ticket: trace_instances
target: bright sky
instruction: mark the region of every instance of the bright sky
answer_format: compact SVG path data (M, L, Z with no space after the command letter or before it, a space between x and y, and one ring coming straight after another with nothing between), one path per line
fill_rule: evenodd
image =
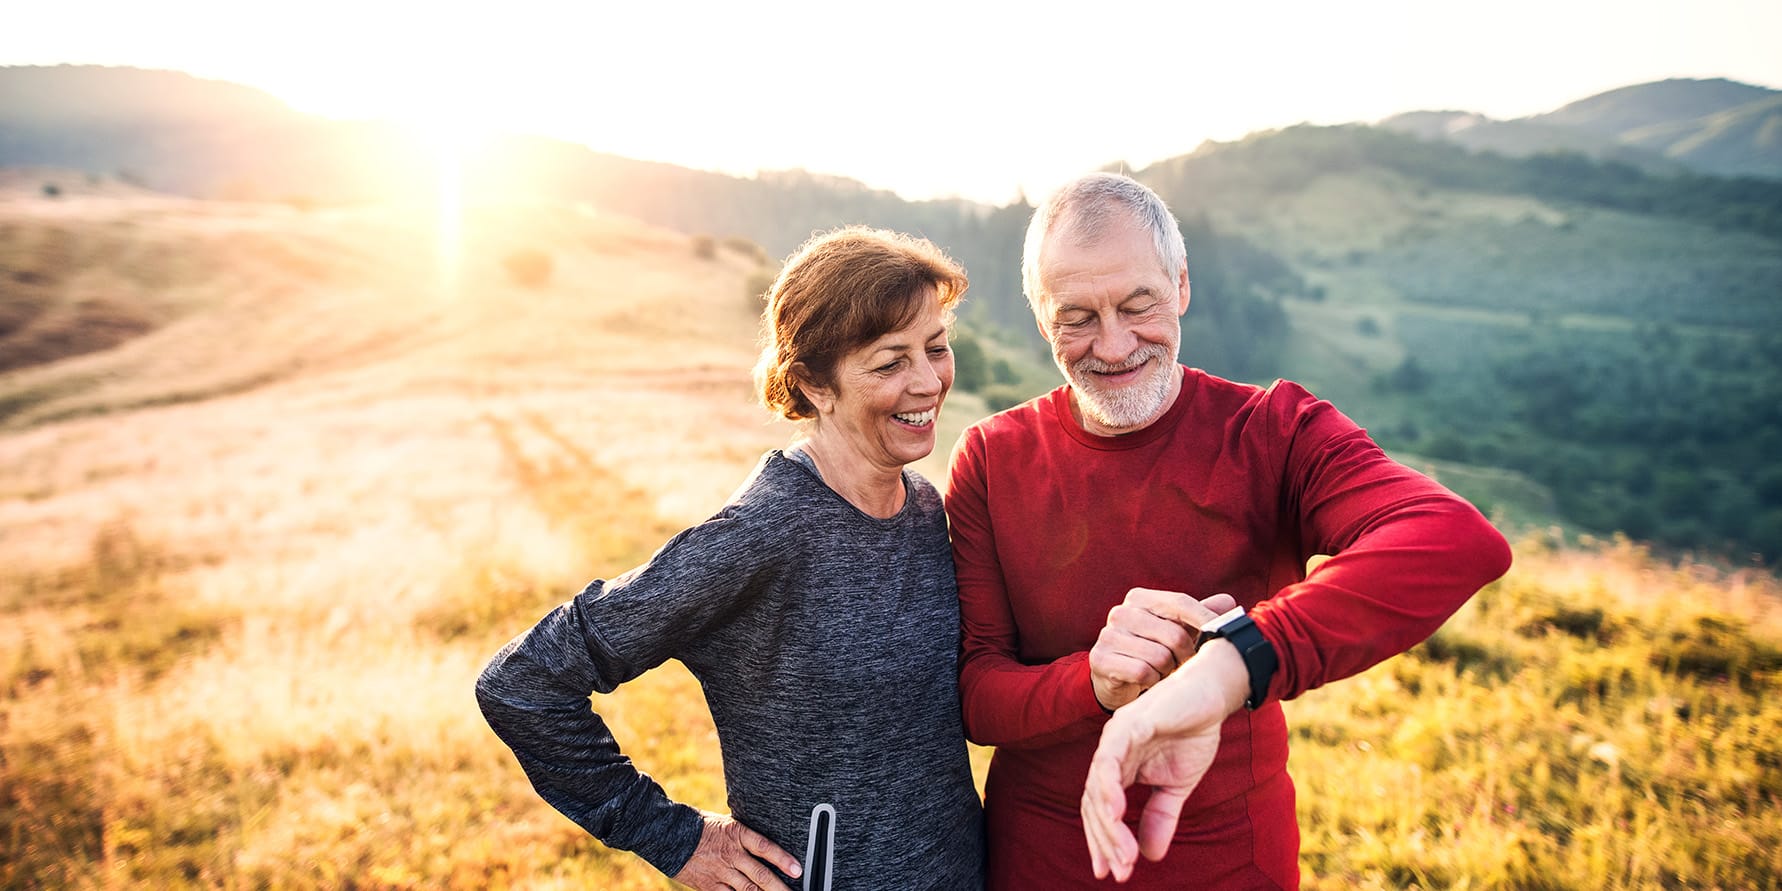
M340 117L391 117L538 133L583 142L601 151L735 173L796 167L848 176L916 198L951 194L1004 204L1021 188L1034 196L1077 174L1118 160L1137 166L1193 150L1199 143L1302 122L1368 121L1414 109L1465 109L1501 118L1539 113L1603 90L1668 77L1724 77L1782 89L1782 0L1498 0L1461 5L1421 0L1286 0L1254 3L1114 0L1067 4L911 0L738 3L507 0L469 5L437 0L266 0L38 0L14 5L0 39L0 65L80 63L169 68L260 87L304 111Z

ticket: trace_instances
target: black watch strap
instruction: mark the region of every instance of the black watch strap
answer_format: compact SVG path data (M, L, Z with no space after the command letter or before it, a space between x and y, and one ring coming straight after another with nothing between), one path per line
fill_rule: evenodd
M1250 694L1244 704L1248 709L1255 710L1264 702L1274 673L1278 666L1278 657L1273 646L1262 634L1251 618L1245 614L1242 607L1238 607L1217 617L1202 628L1202 642L1219 638L1226 639L1237 649L1248 671L1250 682Z

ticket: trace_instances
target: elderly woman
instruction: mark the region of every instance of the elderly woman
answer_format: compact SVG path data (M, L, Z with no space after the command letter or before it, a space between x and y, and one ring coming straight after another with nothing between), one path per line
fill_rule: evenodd
M756 374L761 397L772 411L805 423L794 445L766 453L732 499L710 519L674 536L646 563L611 580L597 580L497 653L476 684L482 711L545 800L611 847L633 851L662 872L693 888L782 889L801 876L805 888L972 888L982 885L983 835L962 729L957 685L958 611L946 521L934 486L906 466L935 448L935 421L955 374L947 336L952 308L967 286L964 272L929 242L887 232L853 227L813 238L795 254L771 289L764 318L765 347ZM718 731L731 814L709 814L675 802L626 758L589 702L590 691L606 692L670 658L681 660L701 682Z

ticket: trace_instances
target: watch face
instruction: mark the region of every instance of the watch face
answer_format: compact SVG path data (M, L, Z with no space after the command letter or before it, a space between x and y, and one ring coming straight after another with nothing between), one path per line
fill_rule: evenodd
M1213 634L1221 632L1230 624L1246 616L1243 607L1239 606L1216 617L1201 627L1200 631L1204 634Z

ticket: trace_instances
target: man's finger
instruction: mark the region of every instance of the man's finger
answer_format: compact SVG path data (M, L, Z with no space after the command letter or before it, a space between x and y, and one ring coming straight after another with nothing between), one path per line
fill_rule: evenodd
M1108 873L1107 861L1103 852L1106 844L1105 838L1100 821L1094 818L1092 812L1094 808L1089 795L1085 795L1080 808L1085 832L1085 838L1091 858L1093 873L1098 879L1105 878Z
M1179 661L1175 652L1162 644L1148 639L1127 635L1109 641L1096 660L1106 673L1119 672L1122 680L1150 686L1169 674L1178 666Z
M1093 757L1086 783L1082 810L1085 822L1086 836L1093 854L1098 851L1103 865L1120 882L1130 876L1131 867L1138 854L1137 843L1124 821L1126 802L1123 758L1127 752L1127 740L1104 731L1102 746Z
M750 853L776 866L785 874L794 878L800 877L802 873L801 865L794 857L764 836L744 826L742 838L743 847Z
M1152 642L1167 649L1171 662L1159 666L1166 674L1180 662L1192 654L1197 635L1179 621L1136 604L1127 604L1117 608L1119 614L1104 631Z
M1177 622L1184 626L1197 629L1219 615L1202 604L1200 600L1183 593L1144 588L1132 588L1128 594L1128 602L1142 607L1157 616Z
M1148 800L1141 816L1137 841L1139 850L1148 860L1157 861L1163 858L1171 845L1179 820L1181 811L1188 797L1188 793L1177 790L1154 789Z
M1116 825L1124 826L1121 817L1109 818L1105 792L1098 789L1087 794L1082 805L1086 840L1091 853L1092 865L1098 878L1106 877L1113 869L1113 863L1119 859L1119 843L1114 834ZM1123 791L1118 797L1124 801Z
M1234 597L1227 593L1218 593L1200 601L1201 605L1210 611L1216 616L1236 608L1237 604Z
M1167 662L1173 652L1168 645L1152 636L1158 630L1154 628L1145 629L1153 633L1137 633L1132 626L1145 624L1124 618L1119 627L1109 626L1102 628L1091 651L1092 655L1098 653L1103 656L1123 655L1153 664L1162 656L1166 667L1172 667ZM1159 626L1179 627L1172 623L1146 613L1149 622Z
M1120 658L1113 664L1102 670L1100 674L1116 688L1134 687L1145 688L1154 685L1162 678L1142 663L1136 660Z

